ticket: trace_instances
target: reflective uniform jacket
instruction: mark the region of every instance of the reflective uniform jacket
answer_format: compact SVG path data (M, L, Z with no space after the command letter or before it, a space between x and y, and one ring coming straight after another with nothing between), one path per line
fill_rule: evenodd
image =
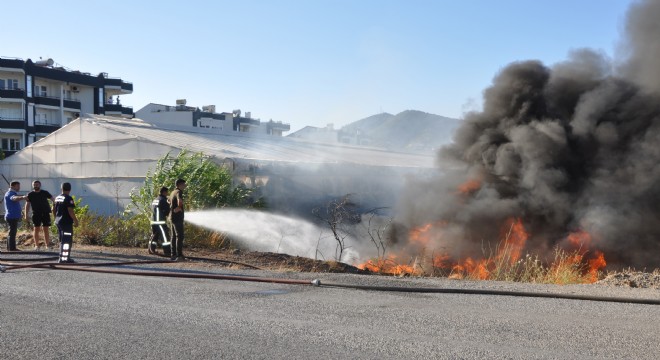
M164 195L160 195L155 199L153 200L152 205L152 214L151 225L162 225L166 224L166 219L170 212L170 206L167 197L163 196Z

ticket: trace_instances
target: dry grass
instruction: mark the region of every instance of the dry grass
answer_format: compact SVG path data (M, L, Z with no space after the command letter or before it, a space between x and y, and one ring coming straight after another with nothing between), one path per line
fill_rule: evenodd
M360 267L379 274L401 276L417 276L446 277L454 279L483 280L489 280L540 283L563 284L571 284L592 283L604 277L603 272L593 272L578 251L570 252L558 248L554 249L554 258L549 263L541 260L538 255L527 254L517 260L516 250L506 246L503 246L482 259L477 260L467 259L451 264L443 261L424 251L413 257L407 263L398 263L396 257L389 257L372 260Z

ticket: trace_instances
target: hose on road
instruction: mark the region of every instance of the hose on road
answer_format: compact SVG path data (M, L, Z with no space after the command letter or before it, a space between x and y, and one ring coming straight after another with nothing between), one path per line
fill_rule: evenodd
M58 270L67 270L128 275L162 277L225 280L277 283L282 284L309 285L323 287L361 290L391 292L424 293L481 295L527 297L563 299L635 304L660 305L660 299L612 297L554 293L475 289L441 288L380 286L348 284L329 282L322 282L318 279L308 280L287 279L247 276L204 273L186 273L170 271L124 270L103 268L115 266L164 263L176 263L170 260L139 260L137 261L86 263L63 264L53 263L36 263L26 264L0 263L0 269L3 273L8 270L15 270L29 268L48 268Z
M336 283L330 283L322 282L320 286L376 291L401 292L428 293L459 294L488 295L526 297L546 298L583 300L607 302L660 305L660 299L652 299L612 297L566 294L553 293L533 292L494 290L472 289L442 288L408 287L367 286L365 285L351 285Z

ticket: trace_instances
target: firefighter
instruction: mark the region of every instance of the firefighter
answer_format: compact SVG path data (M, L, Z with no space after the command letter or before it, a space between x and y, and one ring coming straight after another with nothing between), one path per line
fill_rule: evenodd
M185 179L177 179L175 183L175 188L172 192L169 198L169 202L171 207L170 218L172 226L172 236L171 259L177 261L181 261L185 259L183 255L184 229L184 209L183 192L187 186Z
M73 239L73 228L78 226L78 220L74 211L75 203L73 199L70 195L71 189L71 184L65 181L61 186L62 194L58 195L53 203L53 211L58 231L60 243L60 252L59 263L72 263L74 262L70 255Z
M169 189L166 187L161 187L159 195L152 203L152 216L150 224L151 224L152 234L148 249L149 254L156 254L156 250L158 246L162 247L165 256L171 256L171 247L169 230L166 224L166 219L170 212L170 205L168 201Z

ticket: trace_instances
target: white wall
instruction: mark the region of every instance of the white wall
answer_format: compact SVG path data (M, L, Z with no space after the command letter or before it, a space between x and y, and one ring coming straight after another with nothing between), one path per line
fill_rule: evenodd
M145 121L146 122L158 125L167 126L181 126L192 127L192 112L188 111L167 111L168 106L150 103L136 112L136 117ZM172 109L175 107L170 107L168 108Z
M61 182L72 182L72 194L83 198L83 204L89 205L92 210L102 214L115 214L123 210L129 202L131 189L142 187L147 171L154 167L157 161L168 152L175 154L180 150L145 140L138 140L133 136L116 132L81 120L77 120L1 162L0 171L9 181L16 180L21 182L23 194L29 191L31 182L38 179L42 182L43 188L54 194L58 193Z
M81 103L81 108L80 110L81 114L94 114L94 88L89 86L73 85L78 87L79 91L78 93L75 93L74 98L77 98Z

